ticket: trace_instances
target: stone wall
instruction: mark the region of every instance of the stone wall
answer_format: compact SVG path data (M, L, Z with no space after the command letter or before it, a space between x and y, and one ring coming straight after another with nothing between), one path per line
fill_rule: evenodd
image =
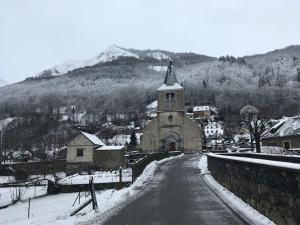
M265 165L254 163L238 161L229 159L219 158L208 155L208 168L216 181L217 181L244 201L279 225L300 225L300 170L294 169L283 168L275 166Z
M103 169L119 169L120 167L124 167L124 160L125 150L123 149L121 150L96 150L95 149L93 159L94 157L94 163Z

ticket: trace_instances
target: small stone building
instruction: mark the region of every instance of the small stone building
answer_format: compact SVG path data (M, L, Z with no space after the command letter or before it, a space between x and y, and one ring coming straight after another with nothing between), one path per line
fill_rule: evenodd
M170 62L168 67L163 85L157 89L158 95L158 100L157 117L152 120L143 130L142 147L144 153L153 152L179 151L187 153L197 153L202 151L202 128L196 123L186 116L184 94L184 89L178 82L172 67L172 62Z
M120 167L124 165L124 157L125 153L124 146L107 146L96 136L85 132L81 132L76 136L72 140L68 142L67 147L67 155L66 159L68 163L89 163L94 164L104 169L115 169Z

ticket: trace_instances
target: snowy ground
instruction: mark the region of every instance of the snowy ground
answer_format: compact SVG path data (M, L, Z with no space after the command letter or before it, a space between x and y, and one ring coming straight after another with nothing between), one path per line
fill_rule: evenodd
M30 218L27 219L28 202L22 202L4 209L0 210L0 225L8 224L13 225L51 225L61 225L82 223L85 224L98 224L109 212L125 205L132 199L142 193L144 188L152 179L159 164L165 161L170 160L175 157L173 157L159 161L155 161L149 164L145 169L143 173L130 187L119 190L112 190L98 191L96 192L98 205L98 212L93 211L91 205L87 207L79 213L72 217L69 216L72 211L78 206L78 202L74 207L72 206L78 193L71 193L47 196L35 199L32 199L31 204ZM81 203L90 198L89 195L85 197L83 192L81 199ZM182 156L174 156L178 158Z
M60 184L68 185L73 184L88 184L91 177L93 177L94 183L108 183L119 182L119 171L111 171L113 172L107 171L97 171L92 175L83 175L75 174L71 176L66 177L58 182ZM128 182L132 181L132 173L131 169L123 169L122 172L122 181L124 182Z
M16 199L20 192L21 199L24 201L25 201L30 198L38 197L39 196L46 195L47 193L47 186L36 186L32 187L14 187L4 188L0 188L0 207L8 205L12 203L12 201ZM1 224L1 220L0 222Z
M198 167L201 169L201 175L204 181L219 197L237 213L245 220L250 224L257 225L276 225L276 224L253 208L231 192L225 188L216 181L214 179L210 174L210 173L207 168L207 156L205 155L201 157Z

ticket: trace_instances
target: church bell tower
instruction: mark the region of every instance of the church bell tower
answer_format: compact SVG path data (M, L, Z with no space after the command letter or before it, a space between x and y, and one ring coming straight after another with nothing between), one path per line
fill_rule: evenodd
M184 90L182 86L178 84L177 78L172 65L172 61L170 61L168 66L163 85L157 89L158 93L158 112L182 111L184 111L184 104L185 106L184 99Z

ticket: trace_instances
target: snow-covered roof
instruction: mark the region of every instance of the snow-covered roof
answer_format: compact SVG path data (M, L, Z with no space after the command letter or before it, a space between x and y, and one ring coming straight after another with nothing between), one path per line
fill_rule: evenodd
M209 106L195 106L193 109L194 112L202 111L206 111L211 109L210 108Z
M81 132L86 138L90 140L93 144L98 145L105 146L105 144L95 135L84 132Z
M175 84L170 86L165 84L164 84L157 89L158 91L163 90L174 90L183 89L183 88L180 84L176 83Z
M11 123L14 119L15 121L16 117L11 117L9 118L5 118L7 119L0 120L0 131L5 128L5 127L9 125L9 123Z
M147 106L146 108L149 109L153 109L157 108L158 104L158 101L156 100L154 101L148 105Z
M217 113L217 108L215 107L209 106L205 105L207 106L196 106L193 108L193 112L207 111L210 110L216 113Z
M96 149L98 151L99 150L100 151L104 151L117 150L121 150L125 147L123 146L103 146Z
M268 132L263 135L265 137L281 137L295 135L300 135L300 116L296 116L294 117L284 117L283 119L279 120L279 122L272 127Z

